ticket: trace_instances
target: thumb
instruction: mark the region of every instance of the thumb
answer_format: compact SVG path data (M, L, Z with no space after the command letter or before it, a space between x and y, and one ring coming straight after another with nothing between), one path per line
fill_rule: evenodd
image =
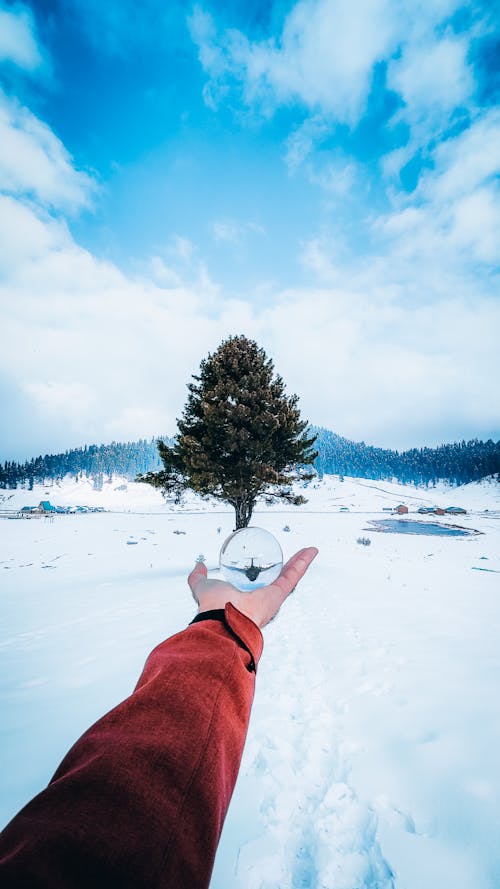
M196 590L203 584L207 577L207 566L202 562L197 562L195 566L190 573L188 577L188 584L194 597L197 600Z

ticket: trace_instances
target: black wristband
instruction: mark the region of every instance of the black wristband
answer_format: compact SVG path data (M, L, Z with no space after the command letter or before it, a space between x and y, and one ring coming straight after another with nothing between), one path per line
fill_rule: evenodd
M225 623L225 609L213 609L197 614L194 619L190 623L190 625L201 621L208 620L216 620Z

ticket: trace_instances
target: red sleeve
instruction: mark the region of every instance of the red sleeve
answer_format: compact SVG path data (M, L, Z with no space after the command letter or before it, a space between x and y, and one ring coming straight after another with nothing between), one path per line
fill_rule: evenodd
M160 889L201 889L209 884L217 845L238 772L254 693L255 667L262 650L262 636L257 626L228 602L224 622L209 620L198 622L159 645L150 655L133 694L92 726L69 751L47 788L30 802L5 829L0 839L0 884L9 889Z

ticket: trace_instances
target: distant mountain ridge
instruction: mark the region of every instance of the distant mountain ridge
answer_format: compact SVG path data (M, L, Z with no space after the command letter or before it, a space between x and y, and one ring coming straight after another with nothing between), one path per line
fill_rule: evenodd
M396 480L402 483L433 485L441 480L457 485L479 480L487 476L497 476L500 482L500 442L472 440L445 444L435 448L415 448L402 452L384 449L349 440L323 427L310 426L311 431L317 435L316 448L319 454L314 464L319 476L331 474L373 479ZM161 469L155 437L134 442L93 445L68 450L63 453L39 456L23 463L7 460L0 468L0 488L15 488L19 485L43 484L50 479L60 479L69 474L77 477L83 473L93 479L96 488L102 487L104 478L117 474L133 480L138 474ZM173 441L164 436L166 442Z
M50 479L60 479L69 474L77 477L82 474L92 477L96 488L101 488L104 478L117 474L131 479L135 478L138 474L159 469L161 465L155 438L124 443L114 442L110 444L92 445L68 450L63 453L39 456L23 463L7 462L0 466L0 488L15 488L19 484L28 484L30 488L36 483L43 483Z
M447 481L456 486L494 475L500 475L500 441L489 440L485 442L476 439L440 445L436 448L415 448L400 452L367 445L363 442L353 442L321 427L311 426L317 437L315 446L318 452L315 468L320 476L324 474L337 474L363 478L395 480L402 483L423 484L434 484L440 481Z

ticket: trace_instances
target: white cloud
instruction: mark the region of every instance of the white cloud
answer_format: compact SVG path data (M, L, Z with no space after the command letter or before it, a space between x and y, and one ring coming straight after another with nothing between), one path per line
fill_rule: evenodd
M437 117L439 121L443 120L442 115L458 107L469 103L475 87L475 83L472 71L467 61L470 36L453 37L446 36L440 38L431 37L421 42L414 43L410 41L405 44L400 57L389 64L388 79L389 86L400 94L406 106L403 116L407 117L413 122L423 118Z
M321 285L268 294L267 310L242 301L226 300L199 269L196 282L189 285L158 256L154 262L157 284L149 277L129 278L111 263L101 262L75 243L65 225L27 203L8 196L0 200L2 263L3 346L0 369L11 382L12 406L6 403L3 415L19 413L18 390L26 394L35 452L74 444L172 432L186 396L185 385L203 357L227 335L242 332L257 339L268 351L291 391L299 392L304 413L313 421L335 428L340 433L382 444L404 446L444 439L451 422L466 435L497 427L498 411L489 382L500 373L497 336L500 320L500 306L454 260L474 240L484 252L495 247L494 206L482 189L454 203L441 233L433 204L407 207L378 223L385 250L376 258L352 265L326 241L312 240L304 247L305 259ZM171 246L172 253L190 269L198 251L188 239L178 237ZM490 230L490 242L478 242L476 229L484 223ZM459 138L447 162L458 156L468 157ZM434 193L431 179L422 191Z
M68 425L76 425L83 433L96 403L96 395L89 386L84 383L72 381L66 382L59 380L36 381L26 382L24 386L25 393L31 397L34 405L47 419L48 424L55 417L65 416Z
M16 4L10 8L0 7L0 62L9 61L30 72L39 68L42 63L42 55L37 44L34 34L34 25L31 13L26 7L20 4Z
M52 208L77 209L88 203L95 184L87 174L75 170L70 156L61 142L47 125L34 116L29 110L8 97L0 90L0 190L10 194L29 196Z
M456 247L469 249L478 260L490 264L500 264L500 245L499 241L500 223L500 189L495 186L490 188L483 188L457 201L453 209L451 229L451 236Z
M178 273L171 266L167 265L162 257L157 255L152 257L146 270L146 274L149 274L154 282L160 286L169 287L179 287L181 283L181 279Z
M195 288L207 306L211 306L218 297L219 287L212 279L206 264L198 249L197 245L187 237L175 233L163 250L151 257L149 261L141 264L141 271L145 281L153 281L161 287L182 289L187 286Z
M279 368L291 389L300 392L304 409L311 419L350 437L384 445L402 447L446 440L449 425L467 435L478 429L498 429L498 401L485 381L489 372L494 376L500 371L500 358L496 344L500 320L500 305L494 300L477 298L472 303L453 296L424 306L392 301L390 293L377 292L376 284L370 293L356 291L357 282L351 282L350 289L322 288L308 294L286 293L281 305L270 311L266 320L272 335L272 352L279 360ZM289 342L291 331L301 331L299 348L292 354Z
M52 427L67 436L69 442L107 440L119 434L134 438L138 435L157 434L172 428L177 410L182 403L189 374L197 369L200 356L216 344L214 324L203 311L203 297L184 287L164 289L149 282L127 278L114 266L99 261L77 246L68 235L66 242L55 245L49 230L44 251L31 258L19 251L21 258L18 266L10 265L8 278L1 286L3 348L0 357L0 373L11 380L13 395L18 388L30 397L33 416L33 450L40 450L39 438L50 436ZM27 229L17 231L19 241L25 241ZM16 434L10 429L7 438ZM4 414L10 416L7 404ZM160 415L164 421L157 425Z
M252 44L242 33L233 30L220 37L210 16L197 7L190 20L191 33L199 48L201 63L212 79L209 95L211 105L216 104L218 88L223 98L227 88L223 78L229 74L241 80L244 88L244 96L247 103L258 102L271 108L295 100L312 110L319 110L342 121L352 123L358 120L364 108L371 83L371 74L374 63L384 58L394 44L395 30L392 3L387 0L361 0L356 5L347 0L300 0L287 16L280 39Z
M126 406L122 411L111 417L108 426L108 435L114 440L120 441L137 439L137 430L143 430L156 431L157 435L164 434L166 430L173 430L175 425L175 417L172 413L153 405L146 407L140 401L135 404ZM138 437L144 437L143 433Z
M326 283L330 285L337 282L340 271L340 264L337 260L331 242L330 243L328 249L326 249L320 238L310 238L303 246L301 260L305 268L313 273L314 278L318 279L322 284Z
M36 261L44 256L49 249L64 241L66 231L63 225L39 218L28 205L22 201L10 196L0 195L0 266L4 276L8 275L12 270L15 274L21 268L23 263Z
M406 261L410 259L426 264L438 274L443 274L443 269L455 269L462 274L475 274L477 262L496 267L500 262L500 189L497 181L500 170L500 110L492 109L476 119L469 128L454 138L449 138L437 147L434 154L434 167L422 174L418 187L410 196L400 196L392 213L375 221L374 227L381 231L385 248L390 245L395 256Z
M398 60L392 62L389 68L389 85L399 93L406 103L408 113L414 118L437 110L439 115L469 101L475 85L471 70L467 62L467 54L469 47L469 37L445 37L412 46L407 46Z
M401 446L446 438L446 430L452 421L467 435L497 425L498 411L488 383L500 373L496 331L500 322L500 305L463 281L459 290L448 272L438 281L418 273L418 264L407 265L397 256L364 265L358 272L327 256L325 244L315 243L316 271L324 275L320 286L270 293L266 309L245 301L223 299L220 294L207 299L201 288L179 284L162 287L145 278L133 279L81 249L61 225L37 217L33 208L22 206L23 228L11 237L20 241L0 288L4 345L0 357L0 375L10 381L12 405L6 395L4 448L11 444L5 458L14 456L15 429L9 427L9 414L19 416L18 390L26 394L33 452L79 444L173 432L187 393L186 384L202 358L230 334L244 333L257 339L273 358L289 389L298 393L306 417L354 438ZM417 272L414 288L432 287L432 299L416 301L407 280Z
M215 20L198 6L189 20L192 37L198 47L201 64L209 77L204 89L205 101L213 109L228 103L256 111L265 117L273 114L277 108L296 106L306 118L295 127L286 140L286 162L291 170L299 167L339 122L354 128L366 114L376 65L381 62L387 63L387 87L399 95L403 105L394 116L391 126L402 121L410 127L408 146L393 153L385 168L387 174L398 175L403 165L422 148L431 154L435 143L447 129L455 110L473 109L476 84L469 56L472 40L479 32L479 25L462 34L455 34L449 22L451 16L461 5L460 0L409 0L402 4L394 0L299 0L291 7L279 36L254 42L237 30L218 31Z
M405 103L394 116L392 123L405 122L409 127L409 139L405 146L389 153L381 164L385 174L390 177L398 177L402 168L421 151L432 161L444 139L448 138L448 131L457 114L463 120L476 117L475 97L476 82L472 66L468 59L473 35L472 31L456 36L448 29L438 34L427 24L427 28L413 26L404 40L399 56L388 64L387 81L388 87L397 92Z
M314 115L308 118L290 134L286 141L286 151L285 160L290 171L297 169L311 153L316 146L323 138L327 136L331 128L330 122L326 120L323 115Z
M249 104L261 103L266 112L292 101L299 102L314 115L297 135L307 140L311 129L323 129L326 121L337 120L354 126L364 113L376 62L389 62L389 86L400 94L408 107L409 114L419 116L437 106L443 109L454 108L470 98L474 83L467 57L470 35L457 37L448 29L438 36L436 26L442 24L460 5L459 0L423 3L419 0L410 0L404 4L389 0L298 0L286 16L281 34L274 39L253 42L235 29L219 33L213 18L198 5L189 20L192 38L198 46L201 64L211 79L209 93L211 105L216 105L218 89L222 100L227 96L228 78L242 82L244 100Z
M93 182L77 170L61 142L47 125L3 95L0 102L0 182L6 194L0 195L0 295L3 343L0 361L4 397L3 458L16 457L29 428L31 453L91 442L172 432L186 397L186 384L202 358L230 334L244 333L258 340L273 358L289 389L299 394L304 415L343 434L385 445L404 446L445 439L453 426L464 436L498 428L498 403L491 382L500 376L498 341L500 313L493 276L473 277L474 263L493 264L498 258L499 207L497 184L500 122L494 112L476 118L471 129L436 149L434 169L424 174L414 196L397 199L393 213L375 221L372 232L380 250L372 257L349 259L341 243L325 236L310 238L303 250L305 264L317 285L267 293L266 303L227 299L211 278L196 244L180 234L153 256L140 277L127 275L112 263L100 260L75 242L61 214L86 204ZM343 60L341 51L330 65L325 44L316 69L310 46L324 16L325 33L338 42L333 20L344 35L355 25L351 6L324 2L297 4L287 23L283 43L253 47L233 35L230 52L244 55L255 86L273 84L274 95L298 95L297 69L304 73L303 102L318 103L320 68L328 85ZM359 171L340 156L329 164L309 170L338 199L350 191ZM370 52L363 41L351 71L355 86L350 99L335 98L346 117L360 111ZM236 236L264 233L258 224L221 219L214 222L214 234L230 245ZM210 55L211 20L198 13L198 34L203 25L207 66L222 77L228 56ZM300 161L308 154L306 128L292 147ZM371 22L388 6L374 1L362 7ZM374 45L383 44L391 30L381 24ZM294 62L298 60L287 84L284 60Z
M326 161L321 165L317 163L310 163L308 170L309 179L312 183L318 185L327 193L333 197L342 199L352 193L359 173L359 165L352 161L347 160L347 158L339 158L332 161Z
M497 176L500 171L500 108L493 108L475 119L472 125L458 136L443 142L435 149L435 165L437 176L432 172L423 176L419 191L426 196L433 195L435 200L446 201L461 194L469 193L480 184Z
M205 70L215 74L215 75L224 73L225 63L223 51L217 47L217 30L213 19L211 15L203 10L199 5L195 5L192 14L188 20L191 36L198 46L200 61Z

